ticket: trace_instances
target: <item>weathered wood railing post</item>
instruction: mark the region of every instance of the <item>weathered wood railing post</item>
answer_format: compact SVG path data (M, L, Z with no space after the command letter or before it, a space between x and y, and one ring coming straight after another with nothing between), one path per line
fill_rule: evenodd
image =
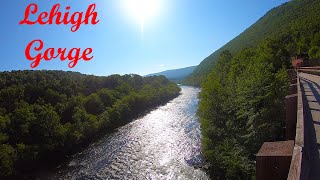
M297 113L297 102L298 98L297 89L297 74L295 70L296 69L289 69L288 71L288 75L291 83L289 87L288 96L285 97L286 118L285 135L286 140L294 140L295 138L296 133Z
M267 142L264 143L256 156L256 179L259 180L283 180L287 178L289 172L290 164L292 157L294 145L294 140L289 141Z
M295 138L296 132L297 114L297 100L298 96L295 92L295 94L291 94L285 97L286 116L285 136L286 140L294 140Z
M295 142L294 141L296 136L297 116L298 92L298 79L296 71L293 68L292 70L288 70L288 74L291 84L289 88L288 95L285 99L286 116L285 137L287 141L269 142L264 143L256 156L256 180L280 180L287 179L289 172L293 154Z

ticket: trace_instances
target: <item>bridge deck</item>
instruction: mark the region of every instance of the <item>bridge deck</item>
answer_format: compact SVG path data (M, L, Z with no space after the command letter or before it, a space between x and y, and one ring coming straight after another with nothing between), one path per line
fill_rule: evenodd
M309 162L310 170L309 175L309 179L315 179L320 180L320 76L304 73L299 73L303 102L304 109L305 125L305 149Z

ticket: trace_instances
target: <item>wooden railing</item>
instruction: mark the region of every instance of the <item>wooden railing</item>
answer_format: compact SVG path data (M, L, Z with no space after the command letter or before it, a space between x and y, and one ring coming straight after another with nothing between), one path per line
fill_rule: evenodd
M297 101L297 117L296 132L295 143L290 167L288 177L287 179L290 180L307 179L306 167L302 167L307 165L306 160L305 152L304 148L305 146L304 137L304 115L303 100L300 81L299 74L298 70L297 73L297 96L298 94Z
M288 94L286 97L286 124L285 141L271 142L265 142L259 151L256 156L256 180L266 180L271 179L278 180L282 179L293 180L308 179L309 168L307 147L305 148L307 138L305 138L305 126L304 107L303 103L305 99L302 85L300 82L299 71L289 70L288 73L291 83ZM300 71L305 72L312 74L320 71L319 69L305 68Z
M304 72L309 74L320 75L320 68L305 68L303 69L299 69L299 72Z

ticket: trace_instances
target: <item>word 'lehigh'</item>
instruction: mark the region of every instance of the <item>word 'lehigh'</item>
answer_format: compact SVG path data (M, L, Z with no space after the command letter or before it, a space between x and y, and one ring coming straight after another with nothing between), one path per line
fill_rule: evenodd
M95 25L99 23L99 20L97 20L98 13L96 11L95 13L96 4L91 4L86 11L84 19L83 18L84 12L74 12L69 18L70 12L67 12L70 10L70 6L66 6L66 12L63 13L59 11L60 9L60 4L55 4L52 8L50 12L41 12L38 16L37 20L35 21L29 20L30 13L31 14L36 14L38 11L38 5L36 4L31 4L27 6L27 7L24 14L24 19L18 24L23 25L23 24L32 25L39 23L37 24L43 25L50 24L54 24L54 23L58 25L62 24L66 25L68 24L72 24L71 30L72 32L76 32L80 28L81 24L83 24L88 25L90 17L91 17L91 25Z
M99 13L95 12L96 5L94 4L89 5L86 12L75 12L70 15L70 6L66 6L64 13L60 12L60 4L53 5L50 12L42 12L38 14L38 18L30 17L32 20L28 19L30 15L34 15L38 13L38 4L29 4L26 8L24 15L24 19L18 23L23 26L24 24L31 25L38 24L42 25L51 24L63 25L72 24L71 32L76 32L80 27L82 23L86 25L90 23L95 26L100 21L96 19ZM72 68L76 66L79 60L90 61L94 57L92 54L93 51L92 48L87 48L83 51L79 48L73 48L69 50L65 48L54 48L50 47L47 49L43 49L44 43L41 39L37 39L30 42L27 46L25 50L25 56L29 61L33 61L30 66L32 68L36 68L40 64L41 60L49 61L56 58L60 58L61 61L69 60L68 68ZM89 21L91 17L91 23ZM33 21L34 18L37 21ZM34 50L36 52L31 52Z

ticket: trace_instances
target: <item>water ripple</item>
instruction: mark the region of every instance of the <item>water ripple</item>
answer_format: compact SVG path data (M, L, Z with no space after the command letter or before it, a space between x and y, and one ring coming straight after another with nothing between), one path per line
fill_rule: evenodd
M47 173L45 179L50 179L54 180L59 179L85 180L114 179L134 179L132 180L155 179L163 180L172 179L178 180L193 179L208 179L208 176L201 170L193 167L202 165L201 149L201 134L199 122L195 114L198 102L197 96L200 90L196 88L190 87L182 86L182 92L180 96L165 105L158 108L143 117L138 119L127 125L120 128L114 133L103 138L98 142L92 145L82 152L77 154L67 163L58 168L56 172Z

